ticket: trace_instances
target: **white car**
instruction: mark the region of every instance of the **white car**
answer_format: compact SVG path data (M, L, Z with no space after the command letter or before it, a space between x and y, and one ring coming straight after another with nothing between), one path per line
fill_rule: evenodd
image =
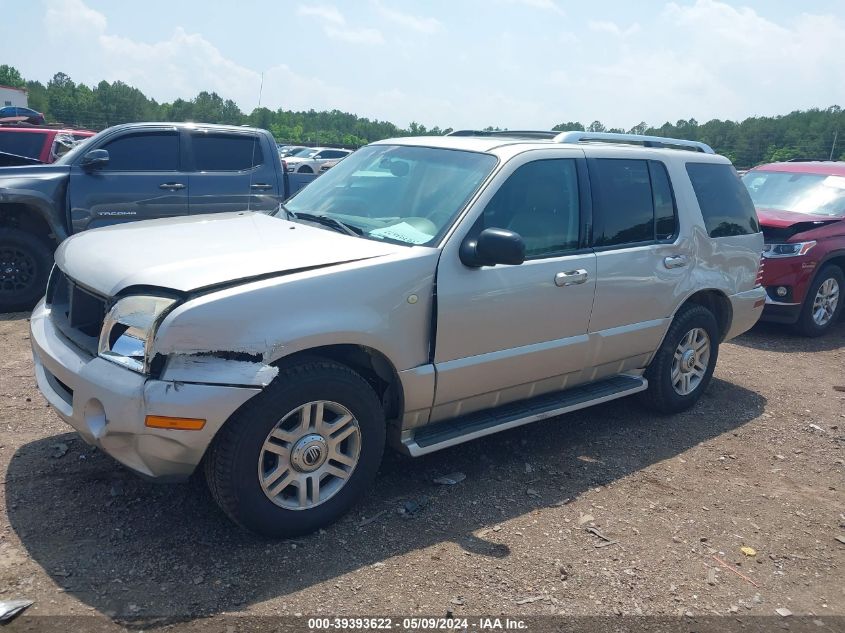
M308 151L303 151L291 156L285 158L284 161L286 171L296 173L319 173L320 167L326 164L333 165L350 154L351 150L327 148L312 148Z

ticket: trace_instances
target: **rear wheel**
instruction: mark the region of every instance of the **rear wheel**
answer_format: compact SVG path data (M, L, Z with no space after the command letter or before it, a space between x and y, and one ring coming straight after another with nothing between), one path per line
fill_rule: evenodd
M16 229L0 229L0 312L7 312L31 309L44 294L52 263L52 252L44 242L30 233Z
M825 334L836 321L841 312L843 303L842 294L845 283L841 269L836 266L831 265L825 267L817 274L809 288L801 309L801 313L795 327L796 331L804 336L815 337Z
M707 309L699 305L689 305L682 308L675 317L662 344L646 371L645 376L649 382L648 389L641 394L641 401L648 407L663 413L676 413L692 407L709 385L718 356L719 336L718 324L713 314Z
M251 400L228 421L215 440L206 459L206 476L209 487L218 504L235 522L252 531L271 537L289 537L311 532L336 520L360 498L375 477L384 450L385 424L382 408L372 387L359 375L347 367L333 362L316 360L292 367L282 372L264 392Z

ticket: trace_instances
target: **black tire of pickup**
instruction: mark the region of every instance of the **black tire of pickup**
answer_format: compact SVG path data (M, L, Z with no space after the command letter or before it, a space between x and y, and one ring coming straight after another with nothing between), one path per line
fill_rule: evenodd
M686 305L680 309L673 320L661 345L645 372L644 376L649 382L648 388L639 394L641 403L651 410L666 414L678 413L688 409L695 404L709 385L718 358L719 338L719 329L716 319L711 311L701 305ZM702 331L706 333L706 339L709 346L709 354L703 375L692 390L684 394L678 392L675 387L673 374L676 354L688 335L694 331Z
M42 240L32 234L18 229L0 228L0 312L9 312L30 310L44 294L53 261L52 251Z
M386 432L385 416L377 395L367 381L347 366L332 361L312 358L283 369L268 387L241 407L219 431L205 457L204 468L208 487L217 504L234 522L251 531L272 538L286 538L312 532L337 520L365 493L375 478L383 456ZM259 479L264 451L270 436L291 412L321 400L341 404L357 421L360 440L357 462L342 487L326 500L312 507L291 509L273 502L265 492ZM286 463L289 475L294 475L295 464L292 458L298 441L288 447ZM319 431L309 430L309 437Z

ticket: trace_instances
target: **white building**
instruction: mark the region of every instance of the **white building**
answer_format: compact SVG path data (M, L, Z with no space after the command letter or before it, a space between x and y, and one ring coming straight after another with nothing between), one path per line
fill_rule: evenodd
M27 89L9 87L11 86L0 85L0 107L10 106L23 107L28 107L27 94Z

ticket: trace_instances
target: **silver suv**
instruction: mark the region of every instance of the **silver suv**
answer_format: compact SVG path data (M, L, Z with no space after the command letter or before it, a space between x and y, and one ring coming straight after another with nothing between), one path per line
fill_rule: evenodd
M729 161L702 144L663 138L601 134L527 132L481 133L469 131L442 137L406 138L374 143L354 153L270 215L248 211L140 222L91 231L70 238L59 247L46 298L31 315L31 334L38 385L50 404L80 435L138 473L159 479L185 479L201 464L214 497L238 524L265 535L286 536L309 532L338 518L372 484L387 440L409 455L420 455L499 431L633 394L659 413L673 413L692 407L710 382L721 342L743 333L759 319L765 299L759 268L763 240L751 200Z

